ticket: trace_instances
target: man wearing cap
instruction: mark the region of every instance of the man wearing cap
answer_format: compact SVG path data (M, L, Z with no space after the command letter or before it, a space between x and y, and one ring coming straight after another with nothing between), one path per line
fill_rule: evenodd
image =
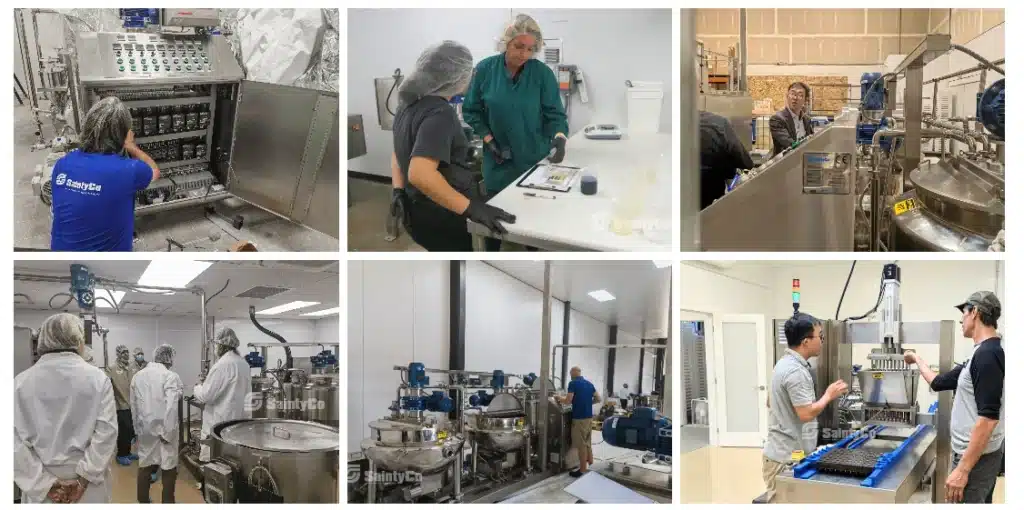
M1001 313L1001 303L991 291L974 292L964 303L955 306L962 314L961 326L964 337L974 339L974 352L966 363L942 374L936 374L918 354L911 352L905 354L906 363L918 365L922 376L934 392L955 390L950 429L953 454L953 469L946 482L946 502L991 503L995 485L1002 464L1004 429L1004 353L996 326Z

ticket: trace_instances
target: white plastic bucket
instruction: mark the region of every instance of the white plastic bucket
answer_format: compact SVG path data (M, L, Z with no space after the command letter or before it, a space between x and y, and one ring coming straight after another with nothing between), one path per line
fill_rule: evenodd
M662 104L664 95L662 82L652 82L632 81L632 87L627 87L627 128L630 133L655 133L659 131Z

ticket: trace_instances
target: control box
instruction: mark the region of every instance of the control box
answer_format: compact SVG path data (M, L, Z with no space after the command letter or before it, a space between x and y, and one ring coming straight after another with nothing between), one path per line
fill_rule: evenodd
M119 35L109 48L108 58L113 62L120 76L166 76L208 74L213 72L213 64L211 63L207 39L191 38L179 38L156 34L127 33Z

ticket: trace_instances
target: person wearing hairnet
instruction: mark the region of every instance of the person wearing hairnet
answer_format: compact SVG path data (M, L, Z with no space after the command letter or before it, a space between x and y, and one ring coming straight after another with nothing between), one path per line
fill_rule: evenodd
M468 48L454 41L444 41L425 50L418 58L415 69L402 83L399 89L399 107L393 123L394 150L392 160L393 205L404 211L404 226L416 243L429 251L472 251L472 241L467 229L467 219L483 225L496 233L505 233L502 222L514 223L515 217L503 210L487 205L478 190L477 180L469 168L470 147L457 114L447 102L454 96L464 93L469 84L473 70L473 58Z
M137 478L137 497L139 503L150 503L150 486L158 470L162 472L162 503L174 503L178 461L179 441L178 405L183 393L183 385L179 375L171 371L175 354L172 346L164 344L157 347L153 353L153 362L138 372L131 382L130 401L135 430L138 435L139 472Z
M485 142L483 169L484 183L489 196L494 196L551 153L551 163L560 163L564 157L568 124L556 77L547 65L532 57L544 47L542 33L536 21L528 15L520 14L504 31L501 42L505 49L503 53L486 58L477 65L463 105L463 118Z
M213 340L216 350L217 359L211 368L204 381L193 388L193 394L196 400L205 404L202 416L200 462L210 462L210 447L206 442L214 426L226 421L251 417L251 395L250 366L238 351L239 341L234 331L230 328L223 328Z
M132 442L135 437L131 409L129 403L131 380L138 371L134 362L130 361L130 353L126 345L120 344L115 347L116 360L114 366L106 368L106 372L111 381L116 401L118 432L117 439L117 462L124 466L130 465L134 457L131 451Z
M129 108L115 97L107 97L94 104L86 114L80 136L80 148L72 151L57 161L52 171L52 208L51 251L131 251L134 232L134 209L136 192L143 190L160 177L160 171L155 161L135 144Z
M110 379L98 368L83 360L85 333L82 320L75 315L62 313L47 318L40 328L37 347L40 357L35 364L15 377L13 406L14 436L14 482L22 490L24 503L111 503L110 463L115 453L117 430L115 399Z
M145 360L143 348L137 347L133 351L133 355L134 361L138 370L144 369L148 364Z

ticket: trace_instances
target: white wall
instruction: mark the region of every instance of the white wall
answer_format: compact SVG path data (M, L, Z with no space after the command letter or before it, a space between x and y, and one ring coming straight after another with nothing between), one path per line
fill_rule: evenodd
M159 345L165 343L172 345L176 352L173 370L178 373L186 387L186 393L190 394L192 386L198 381L201 360L200 339L201 327L198 318L145 316L144 315L100 315L100 325L108 330L108 360L112 365L116 359L115 347L122 343L131 350L139 346L144 350L147 360L152 361L153 350ZM325 320L272 319L260 322L269 329L279 334L289 341L307 342L315 338L316 324ZM260 332L246 319L216 321L216 328L229 327L234 329L241 343L239 352L244 355L250 350L244 346L249 342L264 342L275 340ZM43 320L53 314L45 311L15 310L14 320L18 324L38 329ZM293 357L307 357L319 352L319 348L296 347L292 349ZM94 338L94 365L103 366L102 343ZM267 363L276 367L277 359L284 359L283 349L269 349ZM338 343L338 337L335 333L333 341Z
M477 62L496 53L496 42L513 15L510 9L349 9L348 14L348 114L362 114L368 154L348 162L349 171L386 176L390 175L390 155L393 149L392 132L381 130L377 123L374 78L390 77L397 67L406 75L411 72L420 53L429 46L445 39L453 39L467 46ZM540 10L524 11L537 19L545 38L562 38L567 63L579 65L584 72L590 104L582 105L577 97L570 109L570 129L574 132L590 122L625 122L625 80L662 81L665 85L665 101L662 107L661 130L671 130L671 95L672 73L671 18L669 10ZM396 38L385 34L402 34Z
M368 436L368 422L387 415L399 381L395 366L417 361L434 368L448 368L448 263L444 261L392 262L373 262L351 261L348 266L348 388L347 393L349 452L357 452L362 438Z

